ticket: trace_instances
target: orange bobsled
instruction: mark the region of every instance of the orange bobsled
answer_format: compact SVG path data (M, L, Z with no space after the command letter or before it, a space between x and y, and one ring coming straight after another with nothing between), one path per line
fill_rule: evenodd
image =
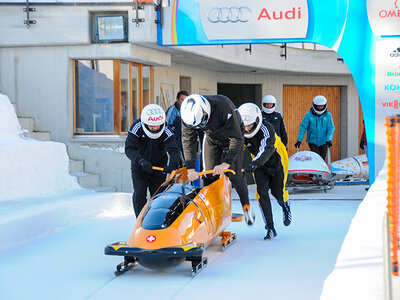
M207 264L207 258L203 257L204 249L213 242L216 237L221 236L222 251L236 239L236 235L224 231L232 221L231 198L231 185L227 176L222 176L210 185L201 188L188 184L186 168L182 168L172 173L168 180L162 184L158 190L142 210L136 221L128 241L111 244L105 247L105 254L124 256L124 262L118 265L115 274L118 275L130 269L137 263L147 268L154 269L173 267L186 260L192 262L192 274L195 274ZM211 173L213 171L203 171L199 175ZM233 216L241 220L241 216Z

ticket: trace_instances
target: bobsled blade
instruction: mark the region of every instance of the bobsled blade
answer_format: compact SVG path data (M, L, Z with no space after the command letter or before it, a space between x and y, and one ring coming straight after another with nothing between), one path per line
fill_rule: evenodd
M233 243L236 241L236 235L235 233L227 232L223 232L220 234L221 238L221 250L224 251Z

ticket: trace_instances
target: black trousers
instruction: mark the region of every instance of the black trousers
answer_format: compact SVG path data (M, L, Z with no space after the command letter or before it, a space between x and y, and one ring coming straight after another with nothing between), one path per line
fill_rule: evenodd
M242 173L243 153L243 147L237 157L235 161L229 168L236 172L235 176L231 173L226 173L230 180L233 186L236 190L239 196L242 206L250 204L249 200L247 184L244 174ZM227 149L216 145L211 143L206 137L203 142L203 170L211 170L217 165L221 164L223 161L225 153ZM217 180L218 176L205 175L203 180L205 185L208 185Z
M132 198L133 206L135 213L136 217L138 216L143 208L147 202L147 190L148 188L151 196L156 192L159 187L166 179L166 175L161 172L157 171L150 174L146 173L142 168L131 165L131 174L133 186L133 193Z
M257 189L259 196L259 204L263 215L264 221L268 228L273 228L274 226L271 202L268 191L271 190L271 194L276 198L279 205L283 208L284 206L283 188L284 186L284 171L281 165L276 171L272 171L261 167L256 169L254 173Z
M327 152L327 146L328 145L324 144L320 146L316 146L318 145L312 143L308 143L310 150L311 151L316 153L320 155L321 156L323 160L325 160Z

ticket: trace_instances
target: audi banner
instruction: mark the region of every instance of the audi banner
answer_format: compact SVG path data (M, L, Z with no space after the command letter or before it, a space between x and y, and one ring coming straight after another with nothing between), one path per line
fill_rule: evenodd
M260 39L295 38L302 38L306 37L308 25L308 8L306 0L280 0L266 1L250 0L246 1L224 0L199 0L200 8L201 22L208 40Z

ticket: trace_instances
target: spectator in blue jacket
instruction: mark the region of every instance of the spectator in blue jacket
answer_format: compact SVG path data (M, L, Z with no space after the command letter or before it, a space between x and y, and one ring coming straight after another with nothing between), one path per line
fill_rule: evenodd
M327 107L327 99L321 95L317 95L313 100L313 105L304 117L301 123L295 147L299 148L302 141L307 130L307 140L310 150L318 154L325 160L326 155L328 147L332 147L332 142L335 130L335 127L333 122L332 115L328 112Z
M176 102L172 105L170 106L166 112L166 116L167 124L169 125L173 132L176 140L176 142L180 149L183 154L183 151L181 137L181 118L180 107L184 99L189 95L187 91L183 90L182 90L177 93L176 100Z

